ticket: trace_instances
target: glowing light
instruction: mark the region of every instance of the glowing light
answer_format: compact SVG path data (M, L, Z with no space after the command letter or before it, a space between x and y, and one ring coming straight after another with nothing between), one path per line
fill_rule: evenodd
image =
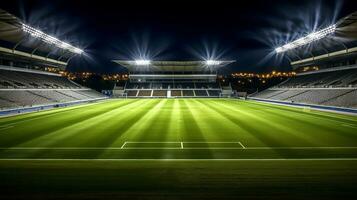
M47 34L28 25L24 24L22 24L22 30L27 33L28 33L32 36L37 38L49 44L51 44L63 49L67 50L73 53L80 54L82 54L84 51L81 49L73 46L54 37Z
M135 60L135 64L138 65L150 65L151 61L149 60Z
M319 31L311 33L304 37L298 39L290 43L288 43L282 46L275 49L275 50L277 53L281 53L298 47L308 44L317 40L319 40L329 35L330 34L334 33L336 29L336 25L332 25L328 27Z
M218 65L221 64L221 61L213 60L206 60L206 65L212 65L210 66L214 65Z

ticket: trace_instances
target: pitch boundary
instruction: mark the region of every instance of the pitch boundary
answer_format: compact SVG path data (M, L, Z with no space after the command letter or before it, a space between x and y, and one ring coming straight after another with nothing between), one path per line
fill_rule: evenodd
M95 158L91 159L85 158L0 158L0 161L198 161L196 162L205 161L357 161L357 158L254 158L248 159L250 158L246 158L238 159L240 158L224 159L215 158L209 159L172 159L162 158L154 159L150 158L150 159L145 158L141 159L119 159L121 158L116 159L108 158L109 159L103 158Z
M230 149L235 150L233 149L242 150L269 150L280 149L285 150L283 149L290 150L298 149L302 150L321 149L357 149L357 147L244 147L246 148L240 147L183 147L150 147L125 147L121 146L123 147L0 147L0 150L129 150L129 149L133 150L138 149L138 150L145 149L175 149L179 150L190 149L208 149L206 150L213 149L211 150L218 149Z

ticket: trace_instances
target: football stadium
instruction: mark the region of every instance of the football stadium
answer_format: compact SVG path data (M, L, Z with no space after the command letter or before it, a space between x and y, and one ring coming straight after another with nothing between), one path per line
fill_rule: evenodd
M86 50L64 41L25 23L23 19L4 10L0 11L0 199L240 199L354 199L357 194L357 11L343 17L335 23L275 47L274 54L288 60L293 75L283 79L275 71L272 76L279 77L280 82L252 92L235 85L238 81L222 78L221 70L240 62L234 59L161 59L122 59L112 58L110 62L125 69L127 74L125 82L117 82L109 89L99 91L81 84L63 75L72 59L85 56Z

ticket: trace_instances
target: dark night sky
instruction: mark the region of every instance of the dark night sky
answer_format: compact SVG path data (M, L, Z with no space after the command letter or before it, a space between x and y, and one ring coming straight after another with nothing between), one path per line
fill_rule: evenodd
M245 71L290 70L286 60L276 57L273 52L275 47L297 38L315 29L322 28L357 10L357 1L337 0L333 1L297 0L271 0L227 1L183 1L140 1L134 0L128 1L82 0L49 0L37 1L1 0L0 7L17 16L27 23L61 39L85 49L86 55L81 57L77 57L70 62L69 69L77 71L114 72L122 70L119 66L111 62L111 59L134 59L139 57L155 60L201 60L207 58L227 60L238 60L226 71Z

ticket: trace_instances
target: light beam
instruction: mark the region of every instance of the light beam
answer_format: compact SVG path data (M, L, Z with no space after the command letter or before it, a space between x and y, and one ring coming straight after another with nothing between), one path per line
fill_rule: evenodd
M311 33L304 37L298 39L292 42L286 44L280 47L278 47L275 49L276 53L280 53L305 45L321 39L335 32L336 28L336 25L332 25L328 27L319 31Z
M82 49L72 46L72 45L62 41L41 31L34 28L28 25L24 24L22 24L22 30L27 33L28 33L32 36L41 40L44 42L57 46L59 48L67 50L73 53L80 54L82 54L84 51Z

